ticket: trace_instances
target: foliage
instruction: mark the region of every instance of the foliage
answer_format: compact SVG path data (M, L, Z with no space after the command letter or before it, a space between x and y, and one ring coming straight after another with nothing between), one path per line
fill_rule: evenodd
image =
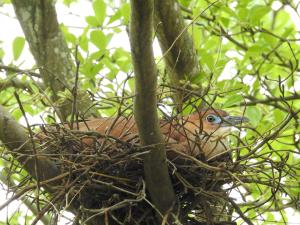
M299 122L300 94L300 69L299 65L300 49L299 28L293 18L300 11L296 1L228 0L214 2L202 0L180 0L181 8L187 24L191 24L189 31L193 38L201 67L201 74L182 87L191 86L193 94L185 106L183 114L188 114L204 101L206 105L224 109L233 113L244 113L250 120L250 125L240 132L236 132L231 139L232 146L237 150L233 152L234 161L247 169L235 176L235 181L225 187L232 195L241 211L233 213L233 218L240 224L244 223L246 216L254 224L286 223L290 219L286 213L285 208L299 209L299 152L300 131ZM96 103L94 107L101 116L114 116L123 109L128 116L132 110L132 97L134 93L131 57L128 48L112 46L118 40L127 38L126 33L130 11L129 2L123 1L95 0L92 5L93 10L84 19L87 25L76 30L63 22L60 26L74 58L79 60L79 74L80 88L87 91ZM25 71L6 70L1 67L0 91L0 104L6 106L17 120L25 119L14 96L17 91L27 114L35 118L40 116L47 122L54 122L53 106L60 102L49 103L51 92L39 85L40 79ZM160 108L162 116L173 112L172 89L165 79L163 62L158 55ZM23 37L16 37L12 44L13 56L9 61L10 68L18 68L20 60L26 60L23 51L25 42ZM64 0L63 3L71 7L82 1ZM73 97L71 91L58 93L61 98ZM0 60L11 49L4 49L0 44ZM17 88L15 79L25 85ZM33 64L29 72L36 72Z

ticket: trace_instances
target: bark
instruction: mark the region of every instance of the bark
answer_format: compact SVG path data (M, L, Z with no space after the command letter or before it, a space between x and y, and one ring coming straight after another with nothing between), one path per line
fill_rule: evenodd
M176 0L155 0L155 21L154 28L156 31L157 35L164 57L166 65L167 70L170 77L171 84L176 87L182 87L182 84L180 84L180 80L189 80L200 73L200 68L197 55L193 43L192 39L188 32L187 26L181 13L179 5ZM178 91L176 98L176 103L180 105L183 100L184 96L183 92Z
M134 109L135 118L139 132L140 139L143 146L149 146L150 153L146 155L144 162L144 170L147 187L153 202L156 207L162 215L166 215L171 208L175 201L175 195L169 175L166 160L166 154L163 137L160 130L157 109L156 89L157 83L157 72L152 49L153 11L154 5L153 0L131 0L131 12L130 35L131 50L135 76L136 82L136 93Z
M26 39L29 43L30 49L36 61L38 67L41 67L41 75L45 81L47 86L51 87L52 91L58 91L62 90L67 86L68 80L72 79L72 63L69 51L65 40L59 26L55 9L54 1L50 0L22 0L24 1L13 0L12 2L14 6L16 14L24 32Z
M52 90L52 101L58 101L58 92L67 88L71 91L73 76L73 69L72 71L73 63L65 39L59 27L54 2L53 0L12 0L16 15L22 28L30 48L40 72L40 74L46 86ZM68 114L70 114L69 106L65 106L59 111L63 112L61 116L65 119Z
M17 123L0 104L0 139L6 148L10 150L10 153L24 168L33 178L39 181L45 181L55 177L59 175L60 173L54 162L52 162L44 156L39 156L34 154L34 147L31 142L27 134L22 126ZM45 185L45 189L51 193L54 187L57 183L52 181L49 185Z

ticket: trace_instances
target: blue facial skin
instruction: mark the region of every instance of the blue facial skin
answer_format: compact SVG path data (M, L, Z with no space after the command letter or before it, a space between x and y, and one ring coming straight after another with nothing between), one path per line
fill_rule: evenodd
M208 122L216 124L220 124L222 126L232 126L246 122L249 122L249 119L247 117L237 116L226 116L222 119L221 117L216 115L211 114L207 116L206 119Z

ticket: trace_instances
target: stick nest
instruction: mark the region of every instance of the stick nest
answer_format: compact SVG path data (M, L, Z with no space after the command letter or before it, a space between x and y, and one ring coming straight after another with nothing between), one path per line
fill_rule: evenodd
M91 131L84 132L78 131L72 131L60 125L43 127L43 137L41 143L43 153L52 158L61 170L61 174L66 174L62 178L62 185L54 196L60 195L60 201L63 207L67 206L72 209L76 209L77 215L81 221L88 222L96 219L108 220L118 224L155 224L155 208L151 203L147 193L143 176L143 156L147 153L148 149L140 147L138 137L133 138L127 142ZM180 213L176 216L189 224L200 224L210 220L223 221L229 221L228 215L229 207L226 193L221 187L233 180L230 174L238 172L240 168L232 163L228 156L222 156L212 162L205 162L202 157L196 158L176 153L167 145L168 162L169 170L178 200L175 206ZM86 138L95 139L92 145L86 145L81 141ZM207 169L205 165L210 165Z

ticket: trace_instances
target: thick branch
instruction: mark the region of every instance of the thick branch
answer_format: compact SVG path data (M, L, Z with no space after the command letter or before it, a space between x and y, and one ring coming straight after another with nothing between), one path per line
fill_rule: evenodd
M192 39L188 32L187 26L184 22L184 19L181 13L180 7L176 0L155 0L155 22L154 27L157 31L157 36L164 55L167 69L170 76L171 81L172 85L176 86L180 86L179 81L192 78L200 72L199 64L196 52L193 43Z
M33 147L23 127L20 126L9 114L1 105L0 107L0 139L3 144L10 150L14 158L20 162L20 163L27 171L32 177L40 181L48 180L55 177L61 174L55 164L45 157L39 156L33 154ZM51 192L52 188L47 185L46 189ZM54 185L53 181L50 185ZM38 163L34 160L37 159ZM36 164L38 167L36 169Z
M153 15L153 0L131 0L131 12L130 39L132 56L136 81L136 93L134 113L142 145L149 146L150 152L145 158L144 165L144 169L148 191L149 191L153 202L161 214L165 215L171 208L175 200L175 196L169 175L166 160L166 154L163 142L163 137L160 131L157 110L156 88L157 82L157 72L153 54L152 43Z

